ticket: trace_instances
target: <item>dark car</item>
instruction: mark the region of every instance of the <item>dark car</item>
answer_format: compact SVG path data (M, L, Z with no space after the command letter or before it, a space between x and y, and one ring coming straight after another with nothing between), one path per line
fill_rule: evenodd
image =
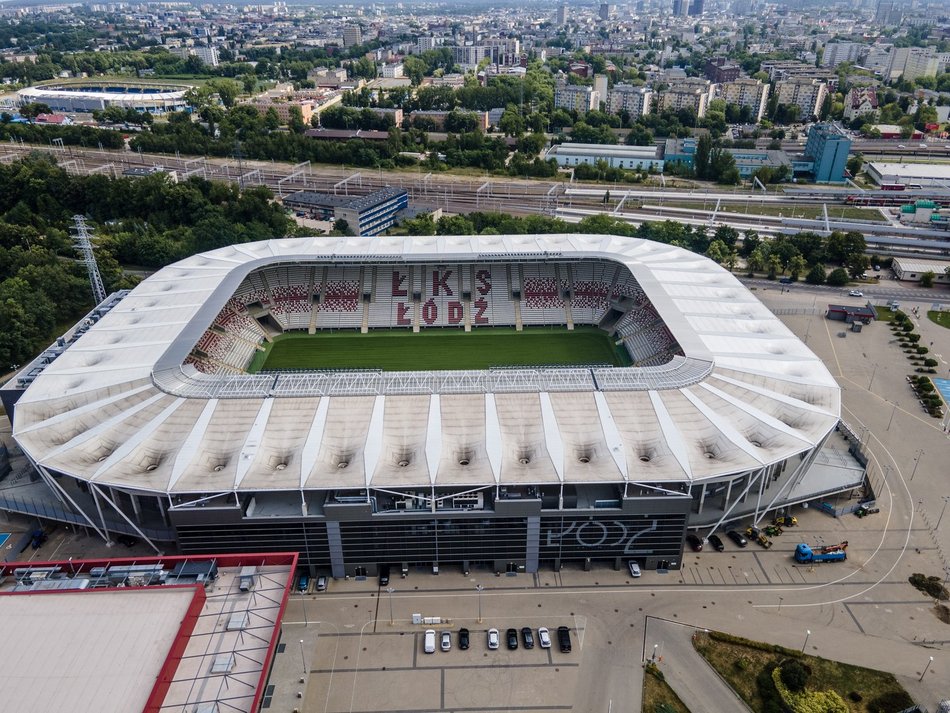
M389 565L381 565L379 569L378 580L378 585L381 587L388 586L390 581L390 569Z
M507 648L510 650L514 650L518 648L518 631L514 628L508 628L506 631L506 638Z
M137 545L139 541L136 537L129 535L122 534L124 535L120 535L116 538L119 543L129 548L131 548Z
M535 644L534 643L534 638L532 630L530 627L522 627L521 632L523 643L525 649L533 649Z
M468 628L462 628L459 630L458 641L458 645L460 650L468 650L470 643L470 634Z
M718 552L722 552L724 549L724 545L721 539L717 535L713 534L707 538L708 543Z
M571 643L570 630L568 626L560 626L557 631L557 635L560 651L563 653L570 653L572 649Z
M686 541L692 549L693 551L698 552L702 551L703 547L702 541L697 536L689 533L686 537Z
M739 532L734 530L731 530L726 533L729 538L738 546L743 548L747 546L748 542L746 538Z

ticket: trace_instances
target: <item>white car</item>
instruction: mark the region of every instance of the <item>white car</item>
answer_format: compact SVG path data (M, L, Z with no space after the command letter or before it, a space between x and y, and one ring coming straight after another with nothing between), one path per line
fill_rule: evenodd
M852 290L849 292L849 296L856 297L863 297L863 292L862 292L858 290Z
M447 631L442 631L440 639L441 639L440 646L442 651L446 652L451 650L451 634Z
M634 578L639 578L641 575L641 571L637 562L631 560L628 564L629 568L630 576Z
M549 631L547 627L542 627L538 629L538 636L539 646L544 649L551 648L551 641Z
M488 630L488 648L494 650L498 649L500 641L499 636L499 632L496 628L492 628Z

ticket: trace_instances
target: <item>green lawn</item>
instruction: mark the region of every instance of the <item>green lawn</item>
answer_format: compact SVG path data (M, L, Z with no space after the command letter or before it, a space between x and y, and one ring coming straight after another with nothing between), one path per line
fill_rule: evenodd
M929 320L945 328L950 329L950 311L928 311L927 314Z
M257 355L248 370L252 373L260 370L379 369L387 371L414 370L484 369L495 366L526 366L606 363L621 367L630 363L625 350L617 349L605 333L593 327L579 327L574 330L541 327L527 329L520 333L511 328L478 328L469 333L454 329L427 329L415 334L408 330L372 330L367 335L352 331L285 334L276 338L266 351Z
M771 669L789 660L799 660L810 673L805 686L813 691L835 691L845 702L852 713L864 713L868 711L899 711L912 705L912 700L892 674L801 653L799 651L713 632L705 633L699 632L693 636L694 647L745 702L754 713L779 710L778 696L770 676Z

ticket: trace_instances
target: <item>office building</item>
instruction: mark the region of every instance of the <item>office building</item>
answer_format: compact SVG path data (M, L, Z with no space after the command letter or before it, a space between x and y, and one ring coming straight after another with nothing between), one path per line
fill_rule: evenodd
M703 15L704 11L704 0L690 0L688 8L688 15L690 16L697 17Z
M611 5L608 3L600 3L599 8L599 19L604 22L608 21L610 17L611 11Z
M282 203L290 209L306 213L312 218L327 221L345 220L354 234L361 236L374 236L384 231L395 223L397 213L408 206L408 191L388 186L365 196L349 196L319 193L310 191L299 191L284 198Z
M383 65L381 73L383 78L399 78L404 76L404 65L401 63L387 64Z
M749 78L742 78L716 85L716 97L722 99L728 104L732 104L742 107L750 107L752 114L750 121L756 123L760 122L766 109L770 89L770 85L761 83L761 81Z
M839 183L844 182L846 165L851 146L851 141L836 125L829 123L821 123L810 126L804 152L806 158L814 161L813 174L816 183Z
M792 174L790 159L784 151L778 150L729 148L728 151L734 158L738 172L742 178L749 179L755 172L764 167L775 169L782 167L787 168L787 174L790 178ZM695 155L698 142L696 138L690 137L681 139L666 139L664 146L663 156L666 167L677 163L691 169L695 167Z
M566 3L563 3L558 6L556 13L556 24L558 27L562 27L566 25L568 21L568 7Z
M604 160L610 167L635 170L662 172L664 164L657 145L641 146L566 143L553 146L545 153L545 159L555 159L560 166L570 167L583 164L594 165Z
M705 77L715 84L726 82L734 81L740 76L741 70L740 66L730 62L724 57L716 57L707 61L704 70Z
M652 108L653 92L645 87L625 84L615 84L607 96L607 111L614 114L620 114L626 111L632 120L650 113Z

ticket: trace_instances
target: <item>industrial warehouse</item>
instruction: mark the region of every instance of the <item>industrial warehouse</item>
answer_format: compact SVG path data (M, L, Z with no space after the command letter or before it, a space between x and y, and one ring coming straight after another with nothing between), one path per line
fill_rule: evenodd
M281 239L223 248L172 264L91 314L49 354L27 366L0 391L13 414L14 438L41 474L28 504L4 500L5 509L36 514L81 525L107 539L129 532L157 548L174 540L183 553L299 550L301 565L337 576L374 574L379 566L486 566L498 571L534 571L573 562L636 560L646 568L679 568L687 528L711 532L725 522L754 517L862 484L865 471L834 435L840 416L840 389L822 362L734 277L709 259L672 246L611 235L416 237ZM515 343L536 333L603 338L607 356L593 362L505 363L502 354L487 368L426 368L423 358L415 369L330 368L272 370L258 361L285 339L310 339L313 354L336 339L399 333L404 342L439 350L438 336L473 339L492 328Z

